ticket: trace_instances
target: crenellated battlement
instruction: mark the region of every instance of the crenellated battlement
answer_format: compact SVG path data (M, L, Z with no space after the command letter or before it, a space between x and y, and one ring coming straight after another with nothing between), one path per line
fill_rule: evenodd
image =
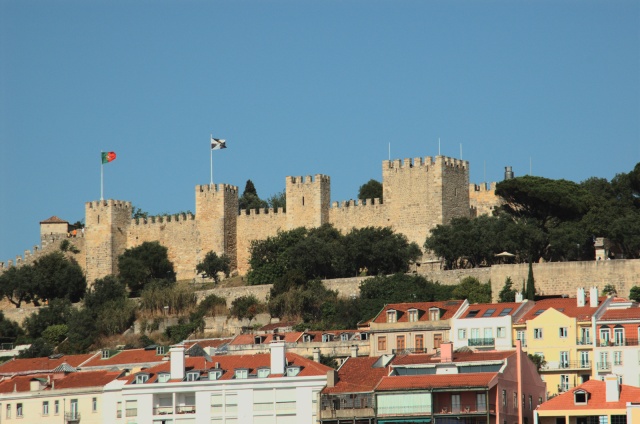
M240 209L238 215L239 217L250 216L262 215L287 214L282 207L276 209L272 208L248 209Z
M219 192L220 193L238 194L238 187L233 185L227 184L214 184L212 185L209 184L205 185L196 185L196 193L207 193L211 192L215 193Z
M188 221L195 221L195 215L188 213L177 213L179 214L164 215L150 216L146 218L135 218L130 221L132 225L140 226L160 224L175 223L180 223Z
M382 201L378 197L373 199L365 199L342 201L340 202L336 201L332 202L331 208L364 208L382 205Z
M434 157L430 156L420 157L400 159L388 160L383 161L383 169L387 168L390 169L417 168L438 166L454 168L468 169L469 161L443 156L438 156Z
M471 191L478 192L495 192L496 188L496 182L491 182L493 183L470 184L470 193Z
M127 201L123 201L111 199L106 200L92 201L86 203L86 206L91 209L98 209L102 207L112 207L118 209L132 209L132 203Z
M326 175L321 174L317 174L313 176L313 177L309 175L305 176L290 176L286 177L286 183L295 184L302 184L325 183L330 183L330 177Z

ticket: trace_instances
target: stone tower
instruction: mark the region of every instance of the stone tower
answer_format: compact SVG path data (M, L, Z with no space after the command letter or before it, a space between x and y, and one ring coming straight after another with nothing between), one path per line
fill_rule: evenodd
M117 273L117 257L123 253L127 246L127 235L132 219L132 206L130 202L114 200L91 201L85 204L85 234L86 256L87 282L91 285L95 279Z
M196 252L197 262L201 261L209 251L213 251L220 255L224 253L231 259L231 268L237 267L237 257L236 253L237 243L238 191L238 187L225 184L217 185L202 185L196 186L196 219L199 236L199 252Z
M395 231L406 235L408 239L422 247L432 228L439 224L447 224L454 217L469 217L469 181L468 162L437 155L435 158L430 157L388 161L383 161L383 197L386 210L388 223Z
M286 180L287 218L287 228L291 229L303 226L309 228L317 227L329 222L330 194L330 177L322 174L316 174L314 178L310 176L302 177L295 177L289 176Z

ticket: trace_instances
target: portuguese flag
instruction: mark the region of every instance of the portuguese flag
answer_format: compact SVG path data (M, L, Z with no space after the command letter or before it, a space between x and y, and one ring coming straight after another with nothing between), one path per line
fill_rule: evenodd
M102 164L108 163L116 159L116 153L114 152L102 152L101 154L102 160Z

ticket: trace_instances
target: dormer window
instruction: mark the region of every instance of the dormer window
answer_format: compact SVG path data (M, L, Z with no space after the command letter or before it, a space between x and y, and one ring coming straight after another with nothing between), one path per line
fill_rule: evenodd
M393 323L397 322L397 311L393 310L388 310L387 313L387 322L389 323Z
M248 369L236 369L234 373L234 378L237 379L247 379L248 377Z
M164 373L159 373L158 376L157 382L160 383L165 383L169 381L170 379L170 373L166 373L162 372Z
M270 374L270 369L268 368L261 368L257 370L257 377L260 378L265 378L269 376Z
M261 336L255 336L254 340L254 344L261 344L262 342L263 341Z
M438 308L430 308L429 311L429 317L430 321L436 321L440 319L440 309Z
M147 382L149 378L149 374L143 373L145 374L139 374L135 376L135 379L134 384L143 384Z
M574 391L574 401L575 405L586 405L588 400L588 392L579 389Z
M214 381L220 379L222 375L222 370L210 370L208 374L209 379L210 381Z
M308 334L304 334L303 337L303 342L312 342L312 337L313 339L312 335Z
M322 337L322 342L328 342L333 341L333 334L323 334Z
M347 333L342 333L340 337L342 341L349 341L349 334Z
M157 346L156 349L156 355L165 355L166 353L166 346Z
M199 379L200 373L197 371L187 372L185 380L188 381L198 381Z
M409 322L417 322L419 317L419 313L417 309L410 309L408 310Z
M299 373L301 369L299 366L290 366L286 368L286 376L291 377L297 376Z
M108 359L110 357L110 353L109 349L104 349L102 350L101 359Z

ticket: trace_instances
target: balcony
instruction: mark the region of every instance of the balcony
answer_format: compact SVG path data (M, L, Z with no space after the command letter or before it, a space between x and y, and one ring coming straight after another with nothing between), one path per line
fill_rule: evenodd
M321 409L320 413L321 419L351 419L371 417L375 417L375 412L373 408L373 402L374 398L372 394L348 394L344 395L323 395L321 398Z
M567 370L568 369L591 369L591 365L592 365L590 361L554 361L556 362L550 361L552 362L548 362L539 369L542 371Z
M576 344L579 346L587 346L592 345L593 340L589 338L579 338L576 340Z
M73 412L67 412L64 414L65 418L65 422L68 424L76 424L80 422L80 417L81 419L80 413L76 411L71 411Z
M178 405L180 406L176 406L176 414L195 414L196 412L196 406L194 405Z
M485 415L488 411L491 415L495 413L495 404L478 403L462 404L441 403L437 403L434 407L434 414L439 415L477 414L481 414Z
M426 348L405 348L401 349L392 349L392 353L395 354L424 354L428 353L428 349Z
M173 414L173 406L158 406L153 408L153 415L164 415Z
M575 387L575 385L569 384L559 384L558 387L558 393L563 393L568 391Z
M598 371L607 371L611 370L611 362L597 362L596 365Z
M598 339L597 345L601 347L616 346L639 346L639 339L625 338L623 339L612 340L602 339Z
M413 405L409 406L399 406L379 407L377 413L378 411L378 416L396 416L419 415L427 415L431 413L431 410L425 405Z
M495 345L495 338L473 338L475 339L470 338L468 341L468 346L471 347L494 347Z
M521 341L521 345L524 349L525 348L527 347L527 343L526 339L516 339ZM514 348L516 345L514 341L513 346Z

